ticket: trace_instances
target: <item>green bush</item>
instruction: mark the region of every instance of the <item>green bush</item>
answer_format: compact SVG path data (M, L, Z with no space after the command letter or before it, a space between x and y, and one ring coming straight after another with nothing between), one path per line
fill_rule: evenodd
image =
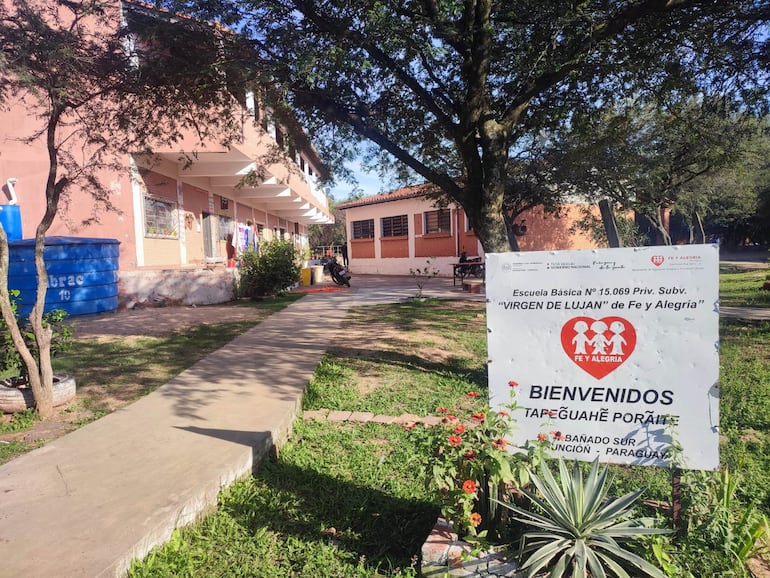
M238 292L240 296L251 298L280 294L299 281L300 269L297 252L291 242L282 240L275 240L260 244L259 251L248 251L243 254Z
M23 362L2 316L0 316L0 378L20 377L27 381L27 369ZM45 313L43 317L43 324L52 328L51 354L53 358L57 353L66 352L71 346L71 329L63 323L68 315L64 310L57 309ZM39 363L39 354L36 340L29 323L25 320L21 320L20 328L26 344ZM16 299L20 292L16 290L10 290L11 302L14 314L17 310Z

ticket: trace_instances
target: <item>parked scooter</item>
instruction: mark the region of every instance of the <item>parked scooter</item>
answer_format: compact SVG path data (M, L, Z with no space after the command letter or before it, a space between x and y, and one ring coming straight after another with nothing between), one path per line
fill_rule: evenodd
M350 280L351 276L343 266L338 263L335 257L331 257L326 263L325 267L335 284L342 286L343 285L350 287Z

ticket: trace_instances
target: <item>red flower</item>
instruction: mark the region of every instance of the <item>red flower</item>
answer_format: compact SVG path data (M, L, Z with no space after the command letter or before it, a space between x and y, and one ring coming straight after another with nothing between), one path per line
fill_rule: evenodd
M470 450L465 453L463 457L467 460L470 461L475 461L476 457L476 452L472 450Z
M464 492L469 493L467 494L472 494L476 492L476 484L474 481L470 480L466 480L463 484L462 488Z
M479 397L480 393L477 391L473 391L466 393L466 396L470 398L475 398Z
M492 445L494 448L502 450L506 448L507 442L504 438L498 438L492 441Z
M473 512L470 516L470 524L475 527L479 526L482 522L482 518L480 514Z
M436 411L438 413L447 413L448 409L447 407L441 406L442 407L438 407Z
M461 424L457 426L453 430L455 434L461 434L465 432L465 426Z
M404 425L404 429L409 430L411 430L415 428L416 427L416 423L415 422L411 422L409 423Z
M566 439L564 435L561 431L553 431L549 434L557 441L563 441Z
M455 422L459 420L458 419L456 416L452 415L447 415L443 420L444 424L445 423Z
M448 441L450 445L455 447L460 445L462 444L462 440L459 436L455 435L449 436Z
M485 421L485 414L482 412L478 413L476 413L472 415L472 419L476 421L481 422Z
M509 415L509 413L505 411L501 411L497 412L497 415L501 417L508 417Z
M554 410L548 410L544 413L550 417L555 417L557 414L558 413Z
M514 388L519 386L519 383L515 381L512 380L508 382L509 387L510 387Z
M537 438L539 442L543 442L547 440L547 438L546 434L542 433L539 433L537 437Z

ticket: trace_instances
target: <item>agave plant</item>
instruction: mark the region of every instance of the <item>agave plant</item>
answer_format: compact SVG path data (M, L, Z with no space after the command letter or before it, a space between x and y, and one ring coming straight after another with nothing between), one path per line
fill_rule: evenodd
M540 495L525 490L521 490L537 506L533 511L525 510L512 504L500 503L514 512L515 518L536 529L523 535L521 545L523 556L531 553L523 565L529 577L548 567L552 578L584 578L588 576L603 578L614 575L620 578L643 575L659 578L667 578L663 572L639 556L623 548L620 543L635 536L668 533L669 530L653 528L651 518L630 519L631 508L643 491L638 490L611 500L607 498L610 482L607 467L599 469L598 458L594 462L585 480L577 461L571 471L560 458L558 482L544 461L540 467L540 475L531 474L531 479ZM630 575L628 568L634 568Z

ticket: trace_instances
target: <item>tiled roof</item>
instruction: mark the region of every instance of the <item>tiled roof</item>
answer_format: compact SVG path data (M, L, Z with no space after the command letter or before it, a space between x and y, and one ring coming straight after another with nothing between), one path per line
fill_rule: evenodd
M362 198L337 205L337 208L342 210L359 207L418 197L426 197L438 193L439 189L436 184L428 183L399 189L386 193Z

